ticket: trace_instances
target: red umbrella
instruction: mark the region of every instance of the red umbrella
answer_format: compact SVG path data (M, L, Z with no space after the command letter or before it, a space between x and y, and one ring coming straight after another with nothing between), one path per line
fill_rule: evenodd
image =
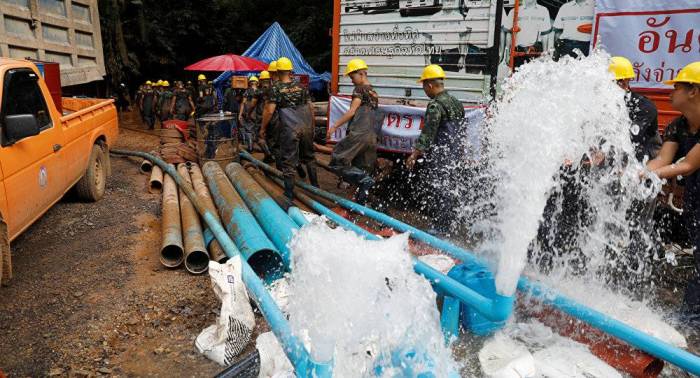
M252 58L231 54L225 54L205 59L185 67L185 70L196 71L262 71L267 69L268 65L261 61Z

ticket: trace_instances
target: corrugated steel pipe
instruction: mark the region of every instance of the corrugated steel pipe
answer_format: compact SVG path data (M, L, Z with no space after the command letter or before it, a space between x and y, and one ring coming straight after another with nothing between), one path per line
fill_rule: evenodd
M175 268L182 264L184 260L184 253L182 235L181 219L177 185L171 176L165 175L162 199L162 245L160 253L160 262L165 266L169 268ZM169 167L174 171L174 167Z
M182 221L184 248L185 253L184 264L187 271L193 274L200 274L208 271L209 256L204 241L202 228L198 214L189 200L180 188L179 196L181 217ZM179 164L177 168L178 172L187 183L192 184L188 170L185 164Z
M193 187L198 198L204 207L213 214L214 214L220 223L220 219L217 210L203 176L200 167L196 164L189 162L185 163L188 168ZM209 250L210 258L214 261L221 263L225 262L227 258L217 240L213 236L213 235L209 229L209 237L207 237L207 233L208 227L205 230L205 244Z
M288 271L291 264L291 252L287 245L294 235L294 231L299 228L297 224L291 220L285 211L280 208L277 204L240 164L235 162L227 165L226 172L234 186L265 232L281 253L286 268Z
M294 335L287 320L262 282L247 262L243 258L242 267L242 279L249 293L258 306L273 332L281 344L286 355L294 367L298 377L317 377L321 378L332 377L333 361L317 362L312 359L310 354L299 338ZM142 152L115 149L109 152L117 155L142 157L161 167L166 174L171 175L173 179L182 189L217 239L225 252L230 258L241 254L232 239L226 232L221 223L199 200L192 186L185 182L172 166L168 166L163 160L152 155Z
M643 351L677 366L696 375L700 375L700 357L682 349L678 348L586 306L540 283L530 281L525 277L521 277L518 284L518 289L531 297L560 310L582 321ZM449 242L441 240L414 227L381 213L310 185L297 181L296 184L308 191L331 200L345 208L366 216L395 229L402 232L410 232L412 237L444 251L452 256L465 262L487 266L484 261L465 250ZM243 151L241 157L256 164L260 168L274 175L280 172Z
M208 184L212 196L215 202L226 229L248 262L258 274L272 280L281 277L289 265L284 265L283 258L276 247L261 228L253 214L248 208L239 194L235 189L218 163L208 162L203 165L203 172Z

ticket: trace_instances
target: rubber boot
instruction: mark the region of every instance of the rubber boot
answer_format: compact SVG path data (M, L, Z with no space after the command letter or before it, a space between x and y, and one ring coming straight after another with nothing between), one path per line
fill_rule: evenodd
M305 179L306 177L307 176L305 171L301 164L299 165L297 165L296 170L297 168L297 172L301 179Z
M375 183L371 176L366 176L361 180L360 180L356 195L355 196L355 202L361 205L365 205L367 201L369 195L369 191Z
M285 177L284 180L284 195L292 201L294 198L294 192L293 194L294 188L294 180L293 176L292 178Z
M306 168L309 179L310 184L315 187L319 187L317 172L317 166L315 161L313 161L306 164Z

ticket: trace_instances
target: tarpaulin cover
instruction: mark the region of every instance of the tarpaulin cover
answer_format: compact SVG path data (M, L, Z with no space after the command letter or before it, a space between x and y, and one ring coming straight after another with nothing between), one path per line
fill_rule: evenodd
M294 68L293 72L296 74L304 74L309 76L310 80L310 89L317 91L323 90L325 86L329 82L331 77L329 72L325 72L321 74L317 73L306 61L302 55L292 42L284 31L279 23L275 22L241 55L249 57L268 63L281 57L287 57L292 61ZM218 88L232 76L237 73L229 71L223 73L214 80L215 86Z

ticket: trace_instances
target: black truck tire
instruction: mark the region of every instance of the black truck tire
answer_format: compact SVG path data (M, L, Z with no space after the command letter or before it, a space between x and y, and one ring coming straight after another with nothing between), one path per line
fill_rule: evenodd
M77 194L80 199L89 202L95 202L99 200L104 196L107 177L109 160L105 158L105 152L99 144L93 145L91 154L88 161L88 165L85 173L81 179L76 184L75 189Z

